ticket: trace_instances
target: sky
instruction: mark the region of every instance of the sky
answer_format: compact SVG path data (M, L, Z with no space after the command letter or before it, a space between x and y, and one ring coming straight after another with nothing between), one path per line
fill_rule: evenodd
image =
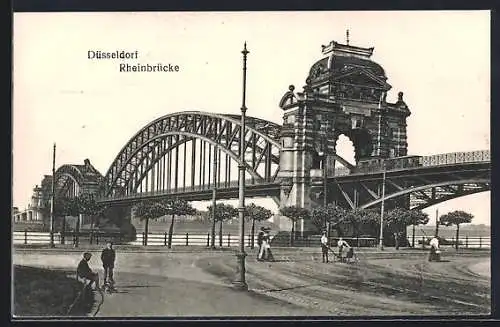
M40 182L44 174L51 174L53 142L57 143L56 168L63 164L82 164L86 158L104 175L118 153L136 132L153 120L166 114L190 110L239 114L241 103L242 64L241 51L246 40L248 48L247 114L282 124L282 112L277 105L291 83L301 91L312 63L322 58L321 47L333 40L344 43L347 28L351 45L375 48L372 59L384 67L392 88L387 97L387 102L395 102L399 91L404 91L404 99L413 114L407 119L408 153L421 155L490 149L490 11L322 12L237 12L66 13L15 13L13 35L13 205L23 209L29 202L33 187ZM88 60L88 51L120 51L138 52L138 59L128 63L179 65L179 71L166 73L125 73L119 71L120 59ZM433 216L437 207L440 214L457 209L469 211L475 216L474 223L490 225L490 191L441 203L425 210ZM352 144L344 139L338 143L338 154L352 159ZM277 207L272 200L262 200L263 204L275 211Z

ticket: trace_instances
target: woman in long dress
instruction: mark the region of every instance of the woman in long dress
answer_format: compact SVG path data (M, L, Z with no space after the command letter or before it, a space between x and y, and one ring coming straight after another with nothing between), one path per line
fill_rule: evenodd
M269 236L267 232L268 231L263 230L262 241L261 239L262 244L261 244L259 253L258 258L259 261L264 261L267 259L268 245L268 240Z

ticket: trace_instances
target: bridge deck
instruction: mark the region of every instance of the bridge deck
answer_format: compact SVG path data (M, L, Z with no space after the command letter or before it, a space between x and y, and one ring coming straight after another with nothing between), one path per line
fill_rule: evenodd
M456 189L450 187L454 185L465 185L460 188L460 192L473 193L479 190L489 189L491 165L489 161L482 161L457 163L453 164L448 163L440 164L430 163L424 166L404 168L395 168L386 170L385 174L388 185L387 198L399 192L401 196L410 193L414 189L420 195L416 199L421 199L426 196L424 190L438 187L437 192L443 197L455 193ZM211 200L213 193L213 187L201 186L193 187L179 187L175 189L152 192L146 192L100 199L99 202L106 203L132 203L144 199L156 199L166 197L174 197L196 201ZM342 174L338 176L328 176L328 188L338 187L338 192L343 193L354 188L366 188L373 190L368 192L376 203L381 201L380 195L376 195L376 186L381 184L384 172L378 170L365 173ZM271 197L278 201L280 193L280 181L271 182L248 179L246 183L246 197ZM238 181L232 181L223 185L218 185L216 191L217 199L233 199L238 197ZM312 185L322 185L322 175L312 179ZM429 203L441 197L433 195L428 198Z

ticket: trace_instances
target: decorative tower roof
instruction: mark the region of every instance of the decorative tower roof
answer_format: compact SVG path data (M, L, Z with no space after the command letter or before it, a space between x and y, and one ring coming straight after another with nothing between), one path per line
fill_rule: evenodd
M387 79L384 69L378 64L370 59L373 53L374 47L366 48L339 43L335 41L331 41L328 45L322 45L322 53L325 57L313 64L309 72L306 82L307 86L315 87L329 80L332 81L355 72L361 72L370 77L379 84L379 88L385 91L389 90L391 86L385 82Z

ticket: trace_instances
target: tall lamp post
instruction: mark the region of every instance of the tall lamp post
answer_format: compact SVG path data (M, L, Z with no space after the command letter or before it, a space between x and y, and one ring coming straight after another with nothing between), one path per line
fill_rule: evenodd
M245 116L247 108L246 107L246 69L247 55L249 52L246 47L246 41L242 50L243 58L243 92L241 112L240 143L240 153L239 174L239 204L238 208L239 218L239 251L236 255L238 260L238 273L236 279L233 283L237 288L244 290L248 290L248 286L245 279L245 259L246 255L244 247L244 225L245 203L245 135Z
M435 224L436 222L435 231L435 236L438 237L439 229L439 222L438 213L438 209L436 209Z
M326 152L326 142L327 141L323 140L322 145L322 151L317 154L321 157L322 168L323 182L323 206L326 211L327 205L327 174L326 161L327 157ZM327 237L329 237L329 232L328 223L326 215L325 214L324 221L324 227L327 231Z
M51 193L51 197L50 218L50 247L53 248L55 247L54 238L54 210L55 188L55 159L56 145L54 142L53 149L52 174Z
M384 213L385 192L386 174L385 161L382 161L382 170L383 168L382 177L382 182L383 180L382 187L382 200L381 204L380 223L380 229L379 242L379 246L380 250L384 250L383 243L383 233Z
M217 163L218 165L217 151L218 149L217 144L214 148L214 152L213 173L213 183L212 204L212 216L213 222L212 220L211 237L211 248L215 250L215 229L216 207L216 200L217 178Z

